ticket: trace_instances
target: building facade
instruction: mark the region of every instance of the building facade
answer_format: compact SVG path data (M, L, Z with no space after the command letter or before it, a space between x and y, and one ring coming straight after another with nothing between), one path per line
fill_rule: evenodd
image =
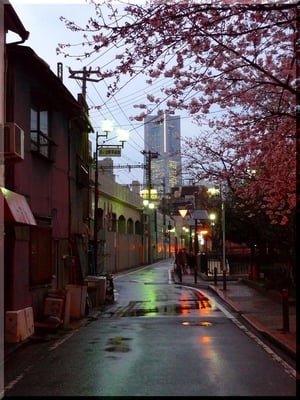
M80 256L86 220L88 216L88 197L87 193L89 185L88 172L85 180L79 172L81 167L88 164L88 133L91 128L85 116L85 108L75 99L45 62L38 57L30 47L15 44L7 44L5 57L7 66L5 75L6 89L5 138L4 154L5 166L5 186L1 188L5 201L4 215L5 229L5 309L15 311L29 306L33 307L34 317L39 318L43 311L43 298L55 275L56 286L63 287L67 284L75 283L85 275L84 259Z
M150 115L144 118L144 140L145 154L151 155L157 153L157 157L151 159L149 175L151 176L151 186L158 190L163 195L171 192L171 187L182 185L181 160L181 137L180 116L164 114L155 116ZM149 185L149 176L146 171L144 178L144 185Z

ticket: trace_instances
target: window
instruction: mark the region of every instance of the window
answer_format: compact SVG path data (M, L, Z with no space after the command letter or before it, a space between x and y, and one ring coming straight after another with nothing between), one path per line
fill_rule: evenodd
M111 231L116 232L117 230L117 218L115 213L112 213L112 224Z
M130 217L127 222L127 232L128 234L132 234L134 233L133 230L133 221Z
M51 147L53 143L49 136L49 114L47 110L41 110L36 107L32 107L31 110L30 130L31 140L31 150L49 159L53 158L52 157Z
M121 215L118 220L118 232L121 233L126 233L125 218L123 215Z

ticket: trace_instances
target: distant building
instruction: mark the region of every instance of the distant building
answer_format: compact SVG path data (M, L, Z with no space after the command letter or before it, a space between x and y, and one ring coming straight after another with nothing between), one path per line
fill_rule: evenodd
M149 115L144 120L144 142L145 151L149 156L149 152L154 153L158 153L158 157L151 159L151 186L156 189L161 193L170 193L172 187L182 185L181 164L181 139L180 116L164 114L164 115L157 116ZM147 171L144 172L144 185L149 185L147 177Z

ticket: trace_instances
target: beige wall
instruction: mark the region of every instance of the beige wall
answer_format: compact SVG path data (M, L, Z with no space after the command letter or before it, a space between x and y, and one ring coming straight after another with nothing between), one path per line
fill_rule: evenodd
M103 271L114 273L120 272L145 263L142 253L142 247L141 236L132 234L131 235L114 232L106 232L105 237L106 242L105 247L104 256L102 261Z

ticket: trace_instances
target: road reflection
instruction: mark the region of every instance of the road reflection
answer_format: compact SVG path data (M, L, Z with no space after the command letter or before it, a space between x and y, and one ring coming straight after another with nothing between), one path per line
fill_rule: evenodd
M157 296L157 291L150 285L146 285L144 295L146 300L131 301L124 307L120 310L117 310L114 314L114 316L122 317L139 316L145 316L150 317L162 315L188 315L195 312L201 316L210 314L213 309L213 306L210 299L199 292L192 295L188 291L184 291L179 295L177 300L169 301L171 300L166 300L166 302L158 301Z

